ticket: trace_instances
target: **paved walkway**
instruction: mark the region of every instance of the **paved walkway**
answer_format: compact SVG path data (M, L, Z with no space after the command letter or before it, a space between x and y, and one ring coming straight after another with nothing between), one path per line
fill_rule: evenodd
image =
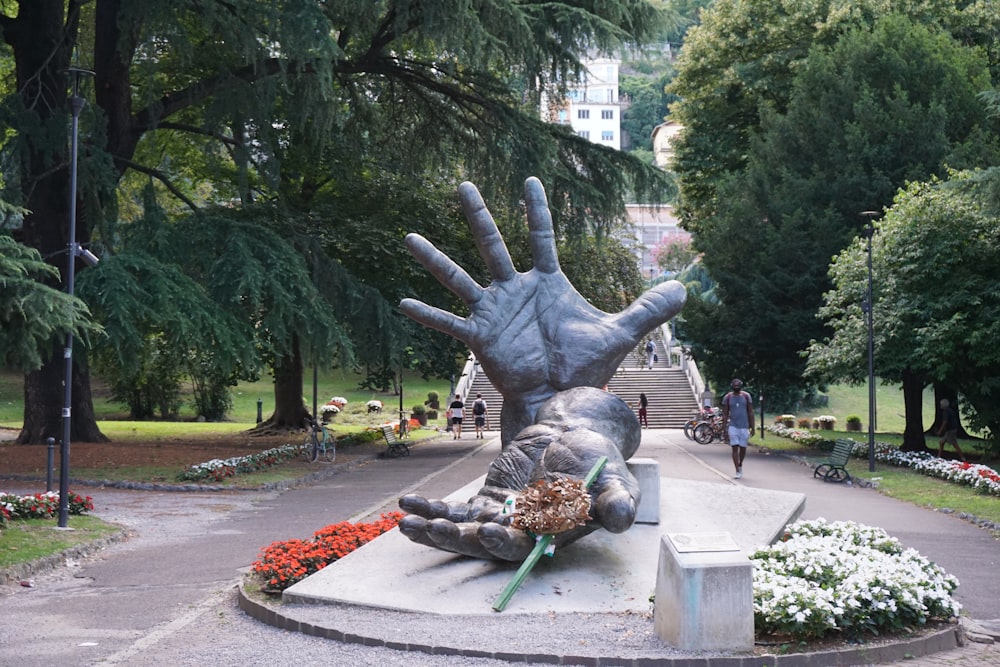
M266 665L474 665L484 667L505 664L492 660L409 654L388 649L345 644L282 631L251 620L236 608L234 585L262 547L276 540L307 537L320 527L339 520L364 520L393 509L400 494L415 491L430 497L443 497L483 473L496 452L495 445L469 439L456 442L448 438L419 445L407 459L362 461L312 485L283 492L174 493L87 489L95 499L95 515L126 525L134 536L92 557L35 578L32 589L13 585L0 590L5 629L0 635L0 664L21 665ZM803 518L845 519L880 526L957 576L962 584L956 596L970 617L984 622L1000 618L1000 579L996 575L1000 544L988 533L951 516L892 500L869 489L826 484L812 478L810 469L796 462L753 450L748 456L743 480L732 480L728 446L696 445L677 431L648 430L638 455L659 460L662 476L805 493L808 498ZM1000 649L991 644L970 644L961 648L905 662L920 667L955 665L1000 665ZM34 485L0 483L6 491L38 491Z

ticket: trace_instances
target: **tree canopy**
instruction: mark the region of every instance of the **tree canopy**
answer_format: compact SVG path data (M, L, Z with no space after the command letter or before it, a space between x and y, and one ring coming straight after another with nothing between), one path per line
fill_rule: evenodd
M972 168L996 163L1000 154L996 124L977 95L992 86L997 73L996 51L989 36L999 23L980 6L898 1L887 12L884 3L831 2L807 5L793 2L731 2L722 0L702 14L703 23L690 31L671 90L683 98L671 110L685 128L678 142L675 167L681 182L680 215L716 284L717 304L689 305L684 315L695 353L708 377L719 383L735 375L751 380L778 402L795 400L809 389L802 352L811 341L831 334L815 316L828 283L829 259L855 239L865 221L860 212L888 207L897 188L944 172L948 166Z
M4 137L5 193L29 211L15 235L48 259L65 248L69 181L67 154L66 70L77 61L95 73L81 118L79 241L104 256L127 255L115 270L94 271L91 282L115 275L133 285L139 275L156 276L147 289L186 289L219 305L232 342L253 331L253 352L274 367L282 423L301 418L301 366L311 360L348 358L322 346L336 344L344 354L359 331L380 343L383 370L406 340L406 323L390 315L403 283L405 215L395 215L388 205L404 203L401 197L381 197L392 178L403 189L432 182L451 189L462 179L474 179L492 201L506 201L514 213L525 177L539 176L553 196L553 215L561 235L579 237L623 218L626 190L657 197L669 184L655 168L629 156L583 140L562 127L541 122L536 112L541 94L559 94L582 70L581 57L657 36L662 10L646 0L573 1L544 3L401 0L338 3L237 0L230 2L23 0L0 6L0 26L6 51L0 61L14 77L0 104L0 117L11 130ZM25 425L19 440L37 442L58 432L59 368L51 362L26 377ZM98 440L82 358L75 361L73 439ZM175 335L180 324L168 317L157 323L137 308L135 322L116 324L117 345L125 334L152 341ZM307 314L309 280L315 293L332 300L337 284L354 286L308 330L297 326ZM197 252L134 253L129 245L176 243L183 238L200 242ZM159 208L167 217L145 240L128 230L148 223ZM219 334L205 323L195 344L204 353ZM380 245L375 266L354 260L352 253ZM353 245L338 235L338 221L347 233L369 224ZM101 313L127 312L123 303L101 303ZM284 261L290 251L299 253L305 264ZM380 275L387 264L398 270L391 278ZM184 274L198 284L183 287ZM322 327L332 338L318 341ZM167 291L147 303L162 303ZM126 298L124 289L107 292Z
M994 398L1000 390L1000 356L994 344L1000 334L1000 279L990 270L1000 259L1000 218L987 212L981 187L969 187L980 174L960 171L945 182L914 183L902 192L877 226L873 241L873 323L876 367L882 380L903 382L912 376L919 391L930 382L955 389L965 398L972 425L995 434L1000 432L1000 412ZM866 348L865 318L860 306L867 286L866 243L859 239L837 256L830 268L835 288L826 293L820 313L835 332L833 336L810 347L809 371L831 379L860 382ZM907 412L907 431L922 442L920 415Z

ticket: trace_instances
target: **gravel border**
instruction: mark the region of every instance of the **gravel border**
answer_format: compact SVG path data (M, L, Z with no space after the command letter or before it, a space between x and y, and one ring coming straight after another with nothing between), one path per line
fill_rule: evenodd
M581 614L441 616L340 604L291 604L263 599L260 594L247 592L241 580L238 593L238 606L251 617L274 627L334 641L427 654L496 659L514 663L597 666L742 667L832 667L843 665L888 663L928 655L965 645L964 628L957 623L909 639L806 653L777 654L768 652L768 646L746 655L696 654L681 652L662 641L654 632L651 614Z

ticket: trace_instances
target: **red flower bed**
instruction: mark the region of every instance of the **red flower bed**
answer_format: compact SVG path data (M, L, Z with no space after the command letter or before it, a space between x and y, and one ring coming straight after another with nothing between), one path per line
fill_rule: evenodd
M383 514L377 522L352 524L344 522L329 525L317 531L311 540L297 539L275 542L262 550L259 560L253 563L251 570L263 580L264 592L278 593L349 553L396 526L403 515L400 511Z

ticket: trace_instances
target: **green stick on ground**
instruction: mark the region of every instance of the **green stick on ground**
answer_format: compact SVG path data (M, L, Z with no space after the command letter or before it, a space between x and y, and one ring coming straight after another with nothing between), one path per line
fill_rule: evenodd
M528 574L548 548L553 539L553 534L547 534L538 539L535 546L520 567L514 577L508 584L497 599L493 606L493 610L499 612L503 610ZM587 489L596 479L607 463L607 457L601 456L591 469L584 481L584 485Z

